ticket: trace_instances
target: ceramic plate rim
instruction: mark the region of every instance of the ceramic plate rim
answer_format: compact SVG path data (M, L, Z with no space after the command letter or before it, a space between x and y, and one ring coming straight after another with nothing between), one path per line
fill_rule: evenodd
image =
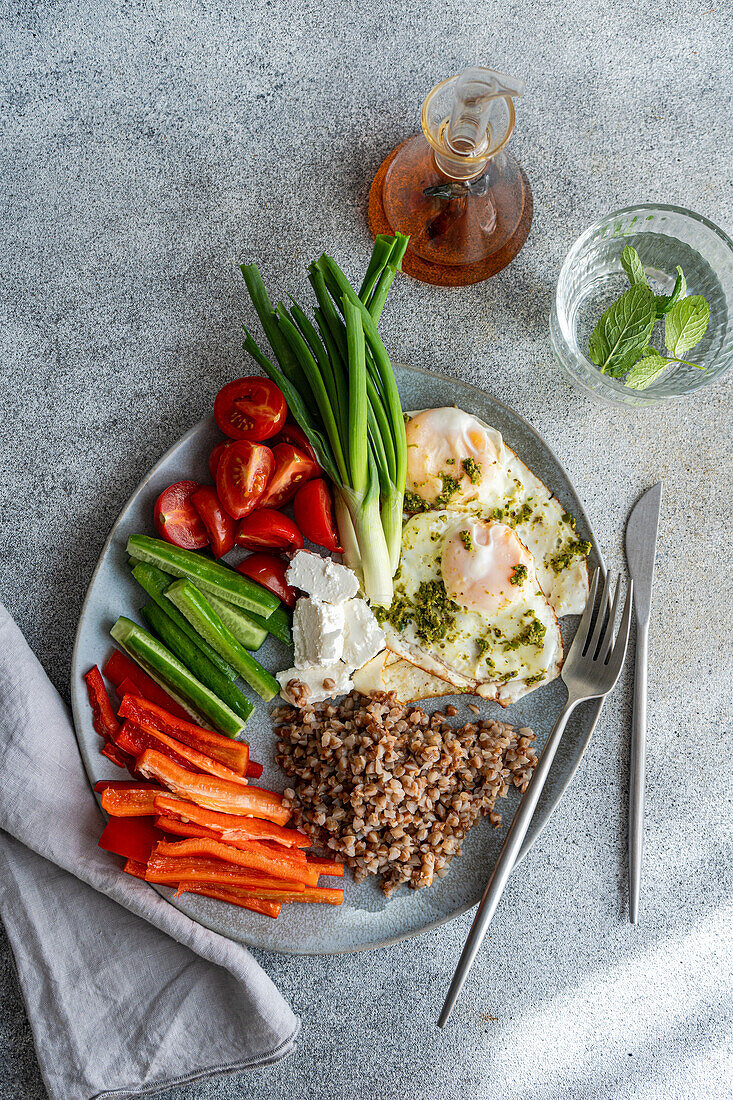
M75 734L91 791L99 804L99 798L94 788L87 748L80 734L82 707L87 705L86 694L80 682L79 653L82 631L95 582L113 543L119 525L134 501L170 456L200 431L210 416L197 422L165 451L137 484L121 508L104 543L89 581L79 615L72 651L70 676L71 700ZM162 898L196 923L245 946L271 953L298 957L342 955L389 947L437 928L465 914L478 903L479 898L460 906L453 911L421 926L377 941L326 950L267 946L254 942L245 929L241 938L230 936L204 917L186 912L174 899L168 889L151 883L151 887ZM595 553L605 573L605 566L591 526L574 485L555 453L539 432L524 416L480 386L455 378L460 387L470 390L520 422L561 471L580 506L580 515L585 529L591 537ZM564 782L559 788L542 822L536 828L533 820L516 864L522 861L551 819L571 784L594 733L604 703L600 701L588 704L587 729L583 743ZM395 360L394 365L412 374L418 374L445 382L451 379L451 375L414 366Z

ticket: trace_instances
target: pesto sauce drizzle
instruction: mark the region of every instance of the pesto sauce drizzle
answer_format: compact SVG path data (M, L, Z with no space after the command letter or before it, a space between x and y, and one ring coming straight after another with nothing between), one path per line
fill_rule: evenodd
M380 624L387 622L398 631L403 631L411 622L414 626L415 634L421 641L436 643L447 638L456 625L456 615L460 608L448 595L442 580L421 582L412 601L405 595L404 591L395 592L390 608L377 607L373 609L376 617Z
M433 502L428 502L417 493L407 490L404 495L404 510L411 513L426 512L434 509L439 510L445 508L460 487L460 481L449 474L444 472L439 475L442 482L442 491Z
M481 466L473 459L467 456L461 463L463 469L472 485L476 485L480 483L481 479Z
M592 546L590 541L581 539L570 539L556 555L545 557L545 563L557 573L570 566L573 560L579 557L587 557L591 550Z

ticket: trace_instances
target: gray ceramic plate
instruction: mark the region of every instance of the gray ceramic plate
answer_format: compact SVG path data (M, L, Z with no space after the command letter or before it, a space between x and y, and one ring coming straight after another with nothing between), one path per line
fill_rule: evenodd
M478 902L505 834L482 821L469 834L461 857L454 861L449 875L428 889L415 892L404 889L387 902L374 882L358 886L346 874L343 906L285 905L278 921L199 896L185 895L174 901L172 889L157 886L159 893L191 918L225 936L260 949L297 954L342 953L391 944L442 923L462 913ZM131 532L152 532L151 509L158 494L170 483L187 477L208 481L207 460L212 446L221 439L212 419L199 423L155 465L125 506L108 539L90 583L77 630L71 673L72 701L78 740L90 782L119 777L121 773L99 753L99 739L93 728L82 676L95 663L102 665L111 649L109 629L120 613L136 619L146 597L132 579L126 564L126 539ZM520 457L576 517L579 531L595 543L581 504L565 472L549 448L525 420L481 390L449 378L398 365L396 371L404 409L458 405L497 428ZM592 734L601 707L596 702L579 708L571 719L522 853L530 848L569 785ZM484 713L512 721L519 726L532 726L541 746L564 702L565 690L558 680L530 694L506 712L495 704L483 704ZM285 783L274 763L274 739L266 705L259 701L246 729L253 757L265 765L262 784L281 790ZM271 637L257 655L273 671L291 664L291 654ZM518 800L516 791L497 807L509 821ZM454 700L464 722L473 717L460 697ZM575 620L565 620L562 630L567 641L575 626ZM600 564L595 551L590 564ZM431 705L443 707L445 698Z

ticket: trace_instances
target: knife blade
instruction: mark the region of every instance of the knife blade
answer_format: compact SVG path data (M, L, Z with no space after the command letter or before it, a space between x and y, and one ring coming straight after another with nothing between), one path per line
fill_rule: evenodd
M663 483L659 482L641 496L632 510L627 522L625 544L628 568L634 583L634 608L637 626L629 798L629 917L632 924L638 923L642 867L646 757L646 724L648 636L657 541Z
M662 483L659 482L643 494L632 509L627 522L625 544L627 561L630 574L634 582L634 607L638 624L648 623L650 612L659 518L661 505Z

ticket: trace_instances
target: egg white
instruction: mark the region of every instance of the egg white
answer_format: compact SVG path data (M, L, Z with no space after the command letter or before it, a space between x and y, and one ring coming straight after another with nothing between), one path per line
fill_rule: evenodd
M487 609L459 605L451 612L455 622L443 637L427 640L421 633L419 621L400 621L398 626L384 622L387 648L427 672L450 684L459 691L471 692L496 701L505 706L558 675L563 656L562 641L556 614L542 591L529 554L524 547L522 560L529 563L526 580L511 590L507 598L492 601L487 595ZM455 510L425 512L415 515L404 525L400 565L395 580L396 607L413 608L420 605L421 586L435 582L444 585L443 561L446 548L463 530L476 535L480 526L487 525L486 518ZM540 641L522 642L512 646L535 621L545 628ZM506 530L503 524L496 524L497 529Z
M563 565L556 560L578 539L573 519L544 484L509 448L498 431L477 418L457 408L448 407L407 413L408 448L407 489L431 503L436 499L443 475L455 479L460 486L441 507L452 510L467 510L487 517L498 518L513 527L522 542L532 554L540 587L558 616L581 613L588 597L588 573L585 557L576 555ZM480 453L484 459L473 483L462 465L464 459L475 459Z

